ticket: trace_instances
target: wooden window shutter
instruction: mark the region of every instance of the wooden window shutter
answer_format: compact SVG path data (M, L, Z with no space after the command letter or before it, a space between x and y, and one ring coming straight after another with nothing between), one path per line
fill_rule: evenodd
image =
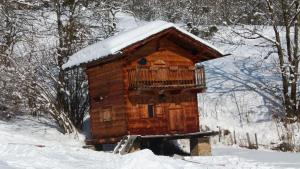
M147 105L141 104L140 103L139 108L140 118L148 118L147 109Z

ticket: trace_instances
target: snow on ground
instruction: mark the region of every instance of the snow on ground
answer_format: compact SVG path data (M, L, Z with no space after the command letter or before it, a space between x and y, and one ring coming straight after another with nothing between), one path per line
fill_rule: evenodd
M213 154L219 156L237 156L241 158L246 159L253 162L254 161L259 161L264 163L265 164L271 163L272 165L284 168L300 168L300 154L298 153L293 153L277 152L271 151L255 150L251 150L232 147L225 147L220 146L220 147L215 148Z
M144 150L123 156L114 154L107 152L99 152L81 148L83 144L80 140L76 140L71 136L63 135L57 131L55 127L47 120L43 118L37 119L27 116L19 117L14 122L6 122L0 121L0 168L3 169L89 169L97 168L114 169L137 169L141 168L146 169L197 169L201 168L210 169L268 169L295 168L300 168L300 154L292 153L286 153L258 151L254 151L231 147L219 147L217 146L213 148L213 156L201 157L181 157L177 156L173 157L161 156L154 155L150 150Z

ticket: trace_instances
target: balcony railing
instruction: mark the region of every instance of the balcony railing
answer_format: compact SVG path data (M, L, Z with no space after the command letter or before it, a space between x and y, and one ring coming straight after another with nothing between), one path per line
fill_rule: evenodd
M206 87L205 78L205 71L203 66L195 68L193 67L185 68L181 68L174 66L175 67L163 67L159 68L147 67L141 67L128 70L129 90L140 89L175 89L196 88L200 88L204 89Z

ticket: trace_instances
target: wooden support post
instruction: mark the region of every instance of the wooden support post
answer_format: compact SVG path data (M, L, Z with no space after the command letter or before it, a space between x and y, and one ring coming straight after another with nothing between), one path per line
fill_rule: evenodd
M258 145L257 134L255 132L255 137L256 149L258 149Z
M220 126L218 126L219 130L219 142L221 142L221 130Z
M252 148L251 142L250 139L249 133L246 133L248 144L248 148Z
M236 146L237 143L235 130L234 132L234 143Z
M230 135L229 133L230 139L231 142L230 142L232 146L234 143L231 133Z
M211 154L211 149L210 138L208 137L204 137L200 138L191 138L190 141L190 152L191 156L210 156Z

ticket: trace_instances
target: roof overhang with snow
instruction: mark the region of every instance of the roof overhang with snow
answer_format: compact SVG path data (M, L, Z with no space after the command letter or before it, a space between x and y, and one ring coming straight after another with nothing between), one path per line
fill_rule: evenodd
M201 54L201 59L198 61L204 61L224 56L223 52L215 47L204 40L178 27L172 23L170 23L163 21L154 21L125 32L119 34L89 46L79 51L73 55L69 58L68 62L63 65L63 69L68 69L77 66L86 65L92 62L97 61L110 61L120 57L131 49L136 48L147 43L155 38L163 36L168 35L171 40L179 46L189 51L196 56Z

